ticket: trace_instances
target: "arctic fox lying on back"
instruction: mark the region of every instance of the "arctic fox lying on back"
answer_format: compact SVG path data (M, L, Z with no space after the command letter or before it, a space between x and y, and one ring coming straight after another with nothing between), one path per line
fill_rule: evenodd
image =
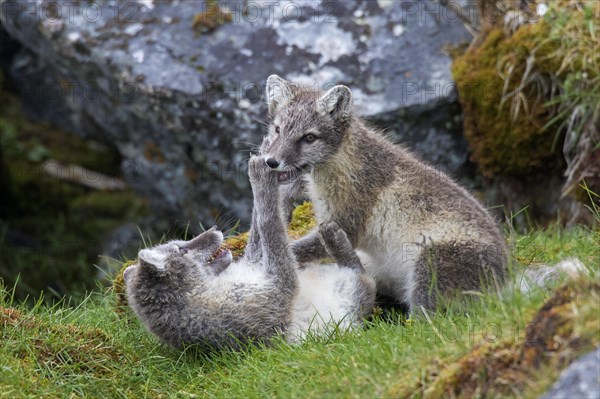
M356 327L374 309L375 283L365 272L345 233L333 222L319 225L318 234L327 253L336 260L337 264L312 264L300 269L288 246L286 229L282 220L279 205L277 175L266 166L264 159L252 157L249 163L249 174L254 196L251 232L244 256L241 260L233 263L231 252L221 249L223 234L214 227L189 241L174 241L139 251L139 262L125 270L124 276L129 304L144 325L164 342L177 347L188 344L196 344L217 348L238 348L248 342L267 341L277 334L283 334L289 342L301 341L309 330L317 334L324 334L334 325L344 329Z

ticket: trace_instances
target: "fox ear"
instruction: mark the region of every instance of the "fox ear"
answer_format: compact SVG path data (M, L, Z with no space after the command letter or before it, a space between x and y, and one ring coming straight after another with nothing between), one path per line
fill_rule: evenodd
M272 114L276 111L277 107L281 106L286 102L293 97L293 84L287 81L276 75L272 75L268 77L266 85L266 96L268 107L269 113Z
M148 268L154 270L161 271L165 271L165 265L166 255L162 254L155 250L149 249L144 249L139 252L138 256L141 268Z
M351 112L352 96L350 89L343 85L337 85L329 90L318 99L317 104L317 111L322 115L330 115L337 119L347 115Z

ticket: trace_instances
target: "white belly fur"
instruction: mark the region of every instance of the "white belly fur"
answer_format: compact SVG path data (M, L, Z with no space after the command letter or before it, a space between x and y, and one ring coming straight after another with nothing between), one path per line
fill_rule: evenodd
M411 220L410 215L406 215L399 212L396 206L389 207L389 204L396 204L397 188L393 186L382 192L375 202L371 212L373 216L369 221L364 235L357 244L357 251L368 274L374 278L377 283L378 292L410 302L414 288L414 267L422 249L423 235L418 233L424 231L420 225L414 225L415 220ZM317 186L310 178L306 180L317 218L321 222L331 219L327 202Z
M318 335L325 335L336 330L336 325L341 331L353 328L360 324L358 317L357 293L360 288L359 275L352 269L331 264L312 264L299 271L298 275L299 281L299 292L293 304L291 324L287 334L288 342L298 342L304 339L309 331Z
M402 211L397 207L398 195L397 187L392 186L382 192L371 212L372 216L368 223L363 236L357 244L357 249L364 252L361 258L366 270L376 280L378 292L397 298L402 298L404 302L411 303L415 286L414 276L416 263L420 259L424 245L460 240L472 240L472 237L465 237L465 232L468 232L463 223L459 223L452 215L445 215L437 220L425 217L417 210L413 212Z

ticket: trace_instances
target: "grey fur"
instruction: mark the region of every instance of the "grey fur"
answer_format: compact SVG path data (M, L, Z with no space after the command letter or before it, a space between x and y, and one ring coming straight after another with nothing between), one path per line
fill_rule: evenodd
M582 276L590 275L590 271L581 260L574 258L567 258L552 266L548 265L527 266L517 277L516 286L522 293L527 293L535 287L547 287L562 281L566 278L576 279Z
M297 171L303 175L319 221L335 221L347 234L354 247L367 254L365 268L376 278L378 292L408 305L411 310L420 306L430 309L436 308L435 292L444 295L463 290L480 290L491 283L499 287L506 278L507 250L502 234L486 210L466 191L441 172L426 165L404 148L393 144L382 135L365 125L353 111L351 93L346 86L337 86L324 93L291 84L276 76L271 76L267 82L267 99L272 122L260 153L278 161L277 172ZM292 244L292 249L300 262L307 262L327 256L316 231ZM272 97L274 84L283 95ZM306 140L307 133L315 136L317 140Z
M316 316L316 308L325 313L330 312L334 323L346 318L348 328L360 325L362 318L373 309L375 283L365 272L343 231L334 223L323 224L320 228L320 238L339 264L315 265L301 271L288 246L286 230L280 214L277 175L268 169L262 159L253 156L249 163L249 174L254 196L254 206L250 236L243 259L234 263L229 252L220 252L214 261L210 259L223 242L223 234L214 227L189 241L173 241L139 252L139 263L129 267L124 274L129 304L144 325L164 342L176 347L188 344L194 344L216 348L238 348L249 342L267 341L277 334L284 334L288 340L294 342L302 338L310 327L310 320ZM310 280L314 274L329 281L332 288L338 283L346 286L346 290L335 293L334 301L322 308L327 299L311 293L312 286L323 282Z
M280 194L281 207L285 221L290 222L292 218L292 214L294 209L303 202L309 200L307 193L305 181L302 178L302 171L294 171L290 175L290 179L285 183L280 184L279 190ZM260 153L264 153L265 151L271 144L269 136L265 136L261 144L259 151Z

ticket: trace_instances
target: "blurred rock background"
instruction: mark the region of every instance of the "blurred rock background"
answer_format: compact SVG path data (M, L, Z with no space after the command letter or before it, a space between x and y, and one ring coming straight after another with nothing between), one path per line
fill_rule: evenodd
M0 273L6 285L17 285L19 296L36 296L40 289L55 295L78 294L93 287L100 272L110 270L110 258L133 257L143 241L199 232L204 224L246 228L251 210L251 196L244 166L250 150L261 141L267 119L262 89L267 77L274 73L321 90L342 82L352 89L357 110L373 124L470 188L502 220L508 217L518 229L553 223L590 223L585 207L590 195L579 186L584 181L598 193L599 44L597 1L565 1L552 2L472 0L228 1L163 1L153 0L89 1L0 1L0 63L2 79L0 119L0 151L2 195L0 202Z

